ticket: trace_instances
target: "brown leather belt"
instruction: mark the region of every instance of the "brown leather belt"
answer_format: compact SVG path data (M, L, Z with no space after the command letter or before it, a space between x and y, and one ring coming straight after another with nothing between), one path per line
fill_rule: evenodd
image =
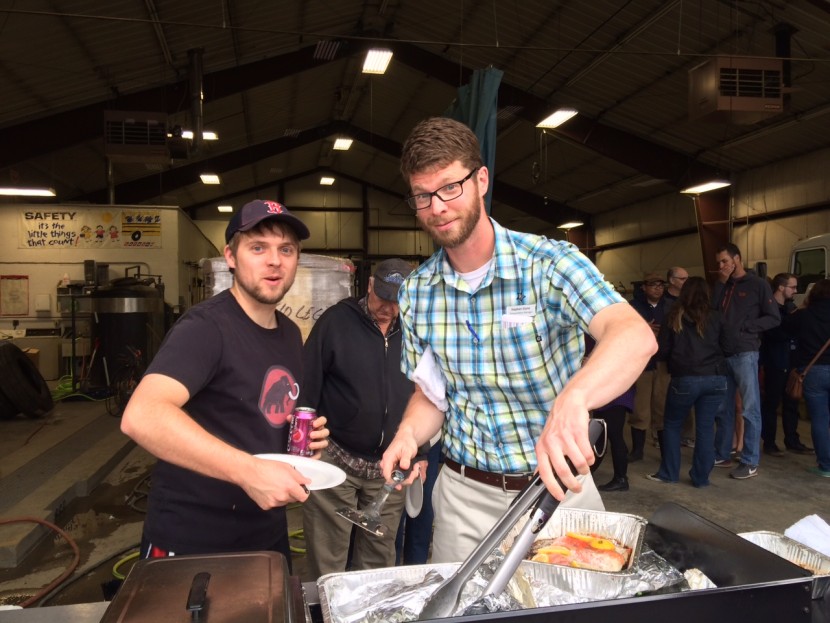
M452 470L466 478L507 491L520 491L532 478L534 474L503 474L488 472L467 466L462 465L450 459L445 457L444 464Z

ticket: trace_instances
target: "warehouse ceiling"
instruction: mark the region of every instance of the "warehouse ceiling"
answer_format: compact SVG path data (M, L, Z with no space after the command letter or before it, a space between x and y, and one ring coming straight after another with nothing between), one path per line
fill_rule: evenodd
M585 218L680 189L690 183L737 173L826 147L830 130L830 3L825 0L595 0L525 0L519 1L407 0L0 0L0 185L53 186L60 202L178 205L194 218L219 218L218 203L238 205L254 196L278 198L281 182L325 173L400 197L407 191L398 170L399 146L419 119L444 113L476 70L494 68L503 72L499 90L493 214L509 226L530 231L577 216ZM202 127L219 135L216 141L167 140L151 154L114 156L104 140L105 117L116 124L159 121L169 131ZM718 63L737 67L744 91L707 110L714 97L690 96L690 71L705 78ZM395 54L385 76L360 73L367 47L388 47ZM558 107L576 108L580 114L557 129L541 131L535 123ZM753 93L753 62L763 65L767 91ZM355 139L349 152L332 151L333 140L341 135ZM219 173L221 185L203 185L199 173ZM712 79L697 79L710 95ZM713 73L716 86L728 85L722 75Z

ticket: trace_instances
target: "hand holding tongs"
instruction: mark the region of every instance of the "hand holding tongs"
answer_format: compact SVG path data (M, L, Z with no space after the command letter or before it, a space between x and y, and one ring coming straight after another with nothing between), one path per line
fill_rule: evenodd
M419 616L419 620L450 617L455 610L462 590L471 577L523 515L535 504L532 514L513 543L512 547L491 579L481 596L498 595L502 592L539 533L544 527L560 503L547 490L538 472L525 488L520 492L506 512L454 574L442 583L427 600ZM604 453L606 429L604 420L592 418L589 422L589 441L599 457ZM598 441L602 451L597 451ZM567 490L560 481L563 490Z

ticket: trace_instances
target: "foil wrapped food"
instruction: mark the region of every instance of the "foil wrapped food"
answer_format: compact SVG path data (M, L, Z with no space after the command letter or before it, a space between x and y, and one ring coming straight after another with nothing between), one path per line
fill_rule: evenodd
M756 531L740 533L739 536L809 571L817 576L823 576L830 575L830 558L782 534L770 531Z

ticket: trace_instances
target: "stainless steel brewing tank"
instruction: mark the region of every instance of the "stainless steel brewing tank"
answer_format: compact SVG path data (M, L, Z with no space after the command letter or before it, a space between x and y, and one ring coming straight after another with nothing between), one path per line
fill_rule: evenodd
M109 285L91 292L92 330L93 345L97 350L98 361L93 362L92 373L93 380L99 384L110 385L118 370L126 366L139 366L143 370L158 350L165 331L163 289L151 279L147 280L126 277L114 281Z

